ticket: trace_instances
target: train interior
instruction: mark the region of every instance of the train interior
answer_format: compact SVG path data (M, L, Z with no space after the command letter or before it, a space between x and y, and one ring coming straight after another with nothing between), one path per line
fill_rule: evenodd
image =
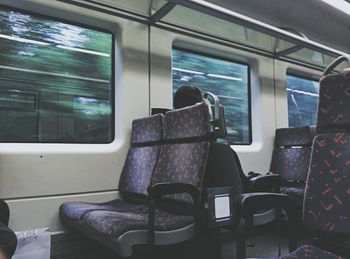
M238 258L350 258L350 177L350 69L350 2L346 0L249 0L0 0L0 230L0 259L175 258L219 259Z

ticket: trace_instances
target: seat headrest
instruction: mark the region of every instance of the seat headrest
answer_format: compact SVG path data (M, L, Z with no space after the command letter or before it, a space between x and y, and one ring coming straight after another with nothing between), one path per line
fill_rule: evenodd
M205 137L209 136L210 132L209 112L209 108L206 103L203 102L201 103L172 111L167 112L164 119L164 123L163 140L183 140L193 138L198 138Z
M152 116L138 119L135 119L132 123L132 130L131 143L134 144L140 144L153 143L158 142L162 140L163 120L163 115L159 114L157 114Z
M284 128L276 129L275 136L275 146L303 146L310 145L311 147L312 141L311 131L309 126L303 126L305 127Z
M203 94L203 99L211 109L209 112L210 115L211 125L213 128L213 132L212 134L214 138L223 138L227 136L227 130L225 117L224 112L224 108L220 103L220 102L219 98L215 95L209 92L207 92ZM211 104L210 100L212 100L214 104Z
M324 76L320 81L320 89L318 109L317 118L317 133L335 132L339 132L350 131L350 71L348 69L342 73L333 75Z

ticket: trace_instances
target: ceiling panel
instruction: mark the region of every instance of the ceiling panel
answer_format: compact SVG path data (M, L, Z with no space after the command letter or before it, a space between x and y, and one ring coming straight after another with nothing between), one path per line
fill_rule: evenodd
M277 27L288 27L299 31L305 34L309 39L345 52L350 52L350 16L332 7L320 0L248 0L206 0L212 3L261 21Z

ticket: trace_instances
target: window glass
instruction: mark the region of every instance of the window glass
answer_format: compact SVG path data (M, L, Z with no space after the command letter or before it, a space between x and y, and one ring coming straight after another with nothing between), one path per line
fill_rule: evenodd
M0 122L2 129L0 133L0 142L65 143L110 143L113 139L113 82L112 77L113 35L107 32L44 18L33 15L15 11L0 9Z
M319 84L317 81L294 76L290 75L287 75L287 87L288 105L288 109L289 127L294 127L303 126L307 125L312 126L316 125L317 107L318 103L319 89Z
M215 57L211 57L178 49L173 49L173 61L172 65L173 83L173 93L175 93L180 86L185 85L197 86L203 92L211 92L219 97L221 103L224 107L228 133L227 138L228 142L232 144L251 144L249 101L249 66L233 62Z

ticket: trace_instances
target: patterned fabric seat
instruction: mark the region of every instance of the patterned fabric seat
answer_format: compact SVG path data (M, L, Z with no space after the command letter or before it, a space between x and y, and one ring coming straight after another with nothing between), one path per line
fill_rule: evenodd
M293 198L300 207L301 207L304 195L304 187L296 186L292 186L294 181L299 181L304 182L306 179L310 160L312 137L310 129L307 125L306 127L286 128L276 129L275 145L272 157L270 171L274 173L279 174L282 180L281 188L281 192L288 195Z
M120 180L119 190L127 197L134 194L138 197L141 195L147 197L147 186L159 183L180 183L189 184L201 189L205 171L209 149L209 139L211 135L208 108L207 104L201 103L196 105L168 112L164 118L164 125L162 137L164 143L161 147L155 146L145 146L143 142L153 139L153 134L148 135L144 138L136 137L142 133L134 135L138 128L133 123L132 147L129 151ZM81 203L66 203L61 206L61 219L68 224L74 219L79 225L73 223L79 231L111 248L124 257L132 255L132 248L136 245L148 244L149 216L149 209L147 202L135 204L127 200L115 200L103 204ZM186 241L194 237L194 217L186 215L180 215L179 212L187 209L192 200L188 194L176 194L165 197L161 210L155 210L155 245L168 245ZM174 213L174 206L181 209ZM167 212L170 206L171 213ZM153 148L157 151L153 154ZM141 126L145 129L146 125ZM147 152L150 147L151 151Z
M350 115L349 111L350 105L349 101L350 95L350 70L346 70L342 73L328 76L321 78L320 83L319 103L318 108L317 121L317 125L316 129L317 133L329 133L350 132Z
M328 232L332 232L346 234L350 234L350 223L348 219L350 216L350 202L349 193L350 179L349 175L350 163L350 133L335 133L331 134L322 134L317 136L314 141L312 161L308 178L308 184L306 189L304 205L304 223L313 228Z
M279 257L275 257L275 259L324 259L341 259L342 257L336 255L318 248L313 246L306 245L298 248L297 250L290 254L285 256Z
M160 142L162 138L163 119L163 115L155 115L150 117L134 120L132 126L132 133L131 142L132 146L129 150L119 182L119 191L121 194L136 195L147 197L147 188L150 183L157 159L160 147ZM129 202L128 199L124 200L117 199L112 201L101 203L71 202L64 203L60 208L60 217L66 224L71 225L83 219L84 215L90 211L99 210L126 211L135 206L134 204Z
M99 203L77 202L69 202L62 205L60 209L60 212L65 216L72 220L78 221L82 220L85 214L91 211L100 210L115 211L122 212L131 210L134 207L138 205L131 203L129 203L119 199L114 200L103 203Z
M128 231L137 230L148 230L148 206L135 206L128 211L121 212L109 211L93 211L87 214L84 218L84 223L98 232L102 234L108 235L112 237L117 237L123 234ZM163 211L157 210L156 215L155 227L156 231L170 231L182 228L189 225L193 223L193 217L170 214Z
M316 230L319 234L318 239L326 241L330 247L334 243L343 249L335 249L348 257L350 253L349 245L342 246L342 242L345 237L349 237L350 233L350 179L349 175L350 165L350 70L339 74L326 76L321 79L317 121L317 135L313 142L311 158L305 191L303 215L303 220L305 225L310 228ZM339 256L312 246L302 246L294 252L286 256L278 258L296 258L300 259L307 258L344 258Z
M327 76L321 79L318 109L317 128L317 134L313 141L311 156L307 178L303 206L303 221L306 227L313 229L318 236L318 245L325 245L331 250L337 251L348 258L350 251L350 247L343 241L347 240L350 234L350 225L349 221L350 213L350 179L349 175L350 163L350 116L350 71L340 74ZM286 256L274 257L284 259L325 258L336 258L341 259L343 257L313 246L302 246ZM294 219L290 221L290 229L294 230ZM291 239L290 247L294 246L294 240ZM281 202L286 196L280 196ZM268 197L260 196L266 199Z

